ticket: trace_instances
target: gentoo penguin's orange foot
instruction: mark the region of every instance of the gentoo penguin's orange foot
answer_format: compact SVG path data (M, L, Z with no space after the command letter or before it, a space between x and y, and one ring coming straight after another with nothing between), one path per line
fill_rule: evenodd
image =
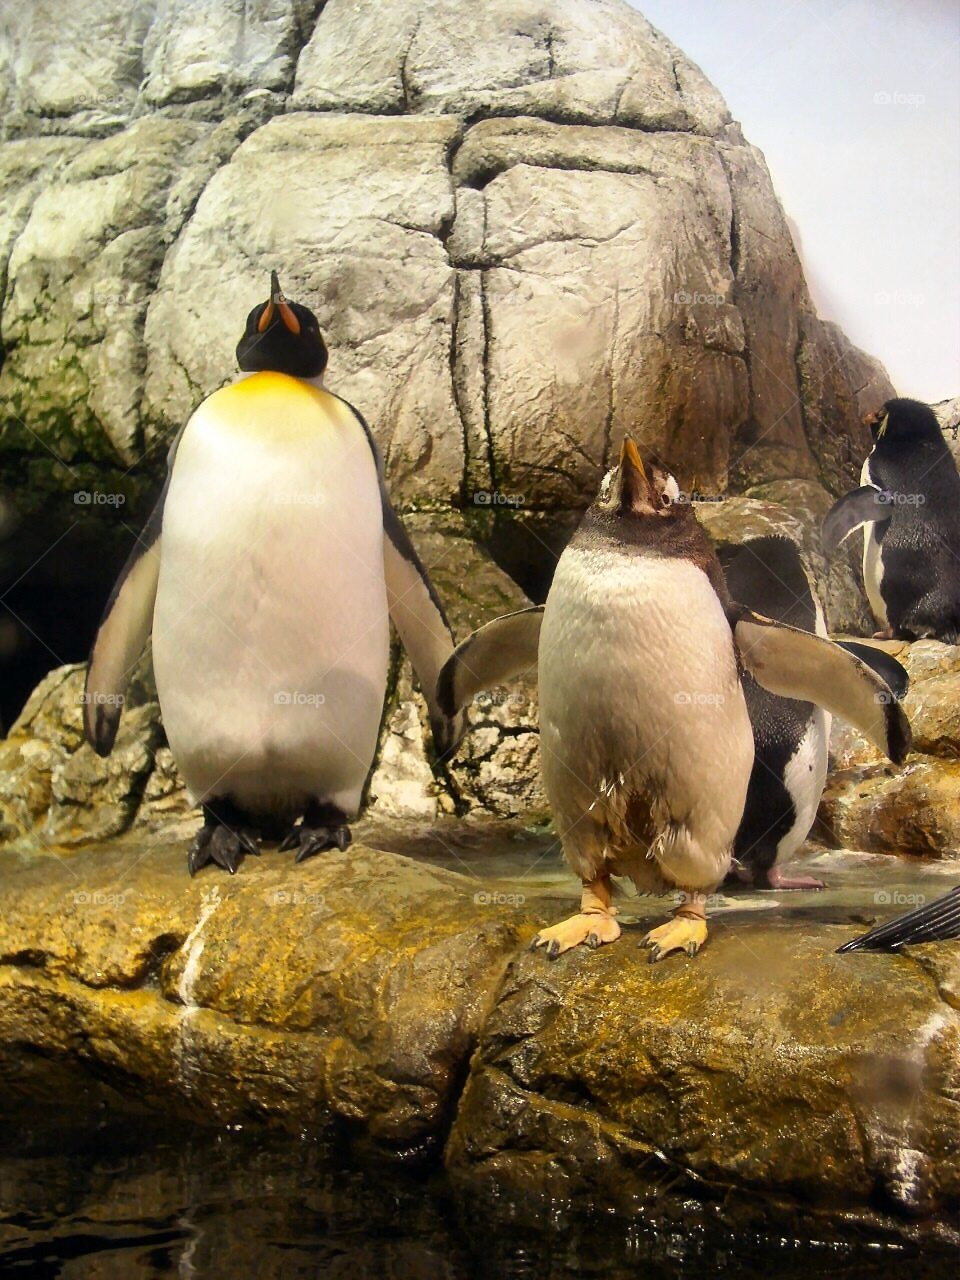
M621 934L621 927L610 913L604 911L585 913L579 913L556 925L543 930L531 942L531 951L544 946L548 959L555 959L564 952L584 943L593 949L616 940Z
M346 815L336 806L329 804L314 804L307 809L302 823L292 829L280 845L280 851L299 848L295 861L299 863L318 853L335 848L342 852L351 844L352 836L346 821Z
M707 938L707 923L701 914L694 915L678 913L668 922L648 932L641 942L641 946L651 948L650 963L658 962L671 952L677 950L684 950L691 956L695 955Z
M188 851L187 860L188 869L191 876L208 863L212 862L234 875L245 852L259 857L260 851L255 835L251 832L243 829L234 830L227 826L206 823L196 835Z
M767 884L757 884L757 888L767 888L780 891L795 890L820 890L826 887L826 882L810 876L788 876L782 873L778 867L774 866L767 872Z

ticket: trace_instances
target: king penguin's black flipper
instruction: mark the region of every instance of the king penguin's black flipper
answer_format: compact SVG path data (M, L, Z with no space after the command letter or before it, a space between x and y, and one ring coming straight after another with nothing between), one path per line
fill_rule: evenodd
M945 895L893 919L846 943L837 949L837 954L865 949L895 949L903 945L960 938L960 885Z
M902 764L913 742L909 721L886 682L859 657L831 641L768 619L742 606L733 605L734 636L745 667L763 688L784 697L814 702L860 729L891 761Z
M849 493L835 503L824 520L821 532L822 547L826 555L832 556L844 540L866 523L881 523L890 519L892 512L890 506L879 502L881 490L874 486L867 485Z
M906 670L898 660L883 650L865 643L842 640L834 642L862 661L884 680L897 700L902 701L909 689L909 676Z
M349 402L337 397L351 410L363 428L377 466L381 499L384 534L384 571L390 617L410 658L428 705L435 748L441 759L450 754L459 742L464 729L464 716L457 714L450 717L438 704L436 691L439 672L454 650L454 638L442 604L418 555L390 500L385 483L382 457L372 433L362 414Z
M131 675L151 633L160 567L161 532L164 506L177 449L183 433L182 427L168 453L166 479L160 495L124 566L107 602L90 655L84 690L84 735L100 756L109 756L116 738L124 697Z
M536 668L543 609L542 604L498 618L480 628L458 646L441 671L438 683L438 701L448 715L463 707L477 694L519 674L524 674Z

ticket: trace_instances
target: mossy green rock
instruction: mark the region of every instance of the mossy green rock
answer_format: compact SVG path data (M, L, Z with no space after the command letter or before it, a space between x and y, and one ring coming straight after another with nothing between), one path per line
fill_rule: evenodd
M544 1195L654 1213L666 1183L721 1198L729 1222L743 1222L743 1205L835 1223L852 1217L878 1232L915 1219L944 1226L960 1189L960 943L935 944L901 955L833 953L865 921L890 859L831 869L848 887L784 904L758 896L717 908L708 944L695 960L679 955L652 967L636 943L669 904L637 898L623 908L624 935L614 946L568 954L555 963L526 949L536 930L572 909L577 886L536 852L504 878L503 843L490 847L491 877L451 826L422 835L423 858L406 857L360 844L300 866L269 848L231 878L210 868L191 880L185 872L183 846L121 841L67 855L0 853L0 1064L14 1084L35 1090L46 1070L72 1069L146 1105L218 1123L276 1122L294 1131L318 1132L338 1121L395 1151L444 1143L448 1169L470 1194L499 1186L533 1202ZM429 852L443 845L470 858L482 878L448 870Z

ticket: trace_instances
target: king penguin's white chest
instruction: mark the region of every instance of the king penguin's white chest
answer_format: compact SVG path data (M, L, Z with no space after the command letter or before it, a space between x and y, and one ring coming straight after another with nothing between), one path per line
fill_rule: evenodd
M385 688L389 639L382 538L382 513L375 462L360 422L336 397L281 374L257 374L212 396L197 410L181 441L164 509L159 582L153 632L154 662L163 717L171 748L188 786L200 798L229 794L238 804L273 812L296 808L307 799L329 800L352 812L374 753Z

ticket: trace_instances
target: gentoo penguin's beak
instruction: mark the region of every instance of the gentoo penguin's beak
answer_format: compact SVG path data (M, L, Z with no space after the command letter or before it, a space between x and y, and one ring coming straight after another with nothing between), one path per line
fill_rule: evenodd
M296 316L288 304L283 294L276 271L271 271L271 289L269 302L258 322L258 331L264 333L273 320L275 312L279 312L282 320L287 329L295 336L300 334L300 325Z
M628 436L623 443L620 456L620 479L621 507L633 508L641 497L649 495L650 485L635 442Z

